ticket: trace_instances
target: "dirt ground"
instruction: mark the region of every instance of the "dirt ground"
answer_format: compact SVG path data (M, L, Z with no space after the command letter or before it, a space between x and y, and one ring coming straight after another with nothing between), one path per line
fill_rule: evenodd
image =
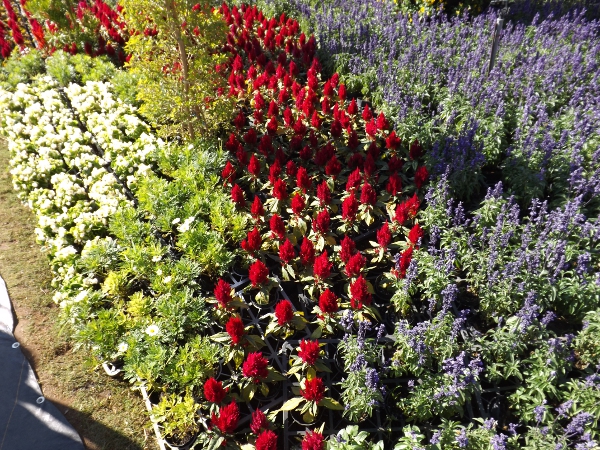
M9 157L6 143L0 139L0 274L6 282L17 320L15 335L35 371L45 396L56 404L61 411L82 437L86 447L91 450L148 450L158 448L148 420L140 394L130 389L130 385L126 382L109 378L97 364L82 350L74 351L65 333L61 333L59 321L59 309L52 300L51 274L46 258L35 241L34 234L35 220L31 211L20 203L12 187L8 163Z

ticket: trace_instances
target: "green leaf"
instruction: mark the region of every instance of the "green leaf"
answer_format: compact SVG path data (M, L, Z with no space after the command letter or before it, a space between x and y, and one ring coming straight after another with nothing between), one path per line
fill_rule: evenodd
M344 406L340 404L340 403L333 399L328 397L326 397L319 401L318 404L319 406L323 406L329 409L336 410L344 410Z
M298 408L299 405L303 403L305 399L301 397L293 397L285 402L278 411L292 411Z
M318 326L313 332L310 337L312 340L320 338L322 334L322 330L323 331L321 326Z

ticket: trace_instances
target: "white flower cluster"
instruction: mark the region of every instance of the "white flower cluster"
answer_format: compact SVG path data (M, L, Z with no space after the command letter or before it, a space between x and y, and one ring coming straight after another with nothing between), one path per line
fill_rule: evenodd
M154 150L162 143L151 134L148 126L136 116L134 108L114 99L109 83L89 82L83 86L72 84L65 90L74 110L67 107L57 84L49 77L42 77L29 84L19 84L14 93L0 89L0 133L7 137L11 154L11 172L14 186L23 202L33 210L37 219L36 237L51 258L55 277L53 285L59 289L54 299L64 307L79 303L91 292L88 288L96 282L92 274L78 274L75 264L82 250L106 237L108 218L129 201L117 177L134 191L137 180L151 169ZM94 147L94 142L99 145L101 153ZM78 119L84 124L84 130L80 127Z

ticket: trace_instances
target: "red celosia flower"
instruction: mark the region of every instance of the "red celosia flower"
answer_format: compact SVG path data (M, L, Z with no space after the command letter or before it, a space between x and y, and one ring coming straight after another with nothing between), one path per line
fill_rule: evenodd
M277 434L270 430L265 430L259 434L256 440L255 446L256 450L277 450Z
M346 129L349 134L352 130L352 129L350 125L350 118L351 117L346 114L345 110L340 110L339 113L339 120L342 126L342 128Z
M317 186L317 198L319 199L320 203L321 206L328 205L331 201L331 192L328 185L326 181L323 181L322 183Z
M399 261L398 266L399 278L405 278L406 274L406 272L412 259L413 249L412 245L402 253Z
M320 129L321 123L321 121L316 110L314 111L313 111L311 119L311 126L316 129Z
M383 226L377 231L377 241L380 247L384 249L388 248L387 247L390 243L392 238L388 222L385 222Z
M234 202L236 206L241 208L245 206L245 202L244 193L238 184L235 184L232 189L231 193L231 197Z
M254 128L250 128L245 134L243 137L244 141L245 142L250 145L252 145L256 144L257 140L257 136L256 132Z
M364 204L374 205L376 203L377 197L376 191L374 189L369 183L365 183L362 188L360 201Z
M416 245L418 244L419 240L423 238L424 234L424 230L422 229L418 223L413 226L408 235L408 238L411 244Z
M388 162L388 167L390 172L396 172L402 168L404 164L403 160L395 156L392 156Z
M356 189L360 186L362 179L361 173L359 169L357 167L348 177L348 179L346 185L346 191L350 192L354 189Z
M428 177L428 172L426 167L425 166L421 166L416 170L415 175L415 179L414 177L416 188L420 189Z
M279 215L275 214L271 217L270 222L270 229L273 233L275 235L280 239L282 239L285 237L286 231L285 225L282 219Z
M214 403L220 404L223 400L227 394L228 390L223 388L222 383L211 377L205 382L204 387L204 395L207 401Z
M345 270L346 275L350 277L355 277L359 275L364 267L366 260L360 253L357 253L351 256L346 265Z
M321 105L321 110L323 114L329 114L330 112L330 103L328 97L326 97L322 100Z
M400 225L404 226L404 225L408 219L408 209L405 203L401 203L396 207L394 219L396 222L400 223Z
M386 139L386 146L388 149L395 150L399 147L401 143L401 139L396 135L395 131L392 131L388 137Z
M337 87L339 80L339 75L338 73L334 73L330 79L331 80L329 80L333 88Z
M291 179L291 177L295 177L297 175L298 169L294 161L291 160L287 162L286 167L286 173Z
M282 179L277 179L274 184L273 189L273 196L279 200L283 200L287 199L287 187L285 181L281 180Z
M287 127L291 127L294 122L293 114L290 108L289 107L284 110L284 120L285 124Z
M347 113L351 115L353 115L357 114L358 110L357 104L355 99L352 99L352 100L348 106L347 109Z
M401 179L397 173L392 173L390 176L386 185L386 190L391 196L395 196L401 193L402 191L402 183Z
M325 388L324 384L321 378L316 377L310 380L306 379L305 380L304 390L302 388L300 392L302 397L309 401L318 402L324 398Z
M342 239L341 244L340 258L345 264L349 261L351 256L355 253L356 249L355 242L347 235Z
M254 383L259 383L265 379L269 375L268 368L268 360L264 358L262 352L255 352L249 354L244 362L242 366L242 372L244 377L248 378L252 378Z
M331 314L337 312L339 307L336 295L331 291L327 289L320 295L319 300L319 307L322 313L327 314Z
M236 345L240 344L242 338L244 334L244 325L242 321L239 317L232 316L226 324L226 330L232 340L232 344Z
M415 160L423 156L423 150L421 145L417 139L410 144L409 153L409 157L414 160Z
M293 213L297 215L300 215L306 205L305 199L303 194L296 194L292 199L291 206Z
M335 155L329 159L329 160L326 165L325 170L326 175L332 176L334 177L338 175L341 171L342 170L342 166L341 164Z
M223 170L221 175L225 182L226 183L232 183L235 178L235 175L236 171L233 165L228 161L225 166Z
M251 213L252 215L255 219L264 215L264 208L262 203L259 197L255 195L253 203L251 207Z
M374 138L377 134L377 127L376 122L372 118L366 125L365 130L367 134L368 135L372 138Z
M267 131L269 135L276 135L277 133L278 127L278 123L275 117L272 117L267 123Z
M313 242L304 236L301 246L300 251L300 260L302 264L306 266L312 264L315 259L315 252Z
M359 153L354 153L348 161L347 163L350 170L354 171L358 168L359 169L364 166L364 157Z
M327 97L328 96L332 95L333 91L333 87L330 80L329 80L325 82L323 88L323 95Z
M266 416L260 409L256 409L252 414L252 418L251 422L250 427L253 433L258 435L261 431L269 429L270 424Z
M246 165L248 161L248 154L240 144L239 148L236 151L236 157L240 165Z
M282 261L286 264L290 264L289 263L296 255L295 250L293 244L288 240L290 239L286 239L284 243L280 246L279 251L279 256Z
M383 113L380 113L377 119L377 128L380 130L384 130L388 128L389 128L389 123L388 121Z
M253 287L263 284L267 279L269 273L268 269L262 261L257 260L250 266L249 273L249 277Z
M342 204L342 220L354 221L355 220L359 205L354 192L351 192L350 196L345 199Z
M321 433L313 431L307 431L302 442L302 450L325 450L325 445L323 436Z
M272 138L268 135L263 135L261 139L260 140L258 147L259 151L264 155L267 156L273 152L274 150L272 142Z
M277 319L278 325L282 326L292 321L294 316L293 307L289 300L282 300L276 305L275 310L275 315Z
M376 141L372 141L367 150L367 155L372 157L375 160L377 160L380 154L381 150Z
M262 240L260 233L256 226L247 234L247 239L242 240L241 246L244 250L250 253L253 253L257 251L261 248Z
M269 171L269 180L271 184L275 184L278 178L281 173L281 164L279 160L275 160L273 164L270 166Z
M297 172L296 180L297 182L297 187L301 189L305 194L312 186L312 182L309 176L308 175L307 171L304 167L300 167Z
M367 104L363 110L362 115L362 117L365 121L366 122L370 121L373 117L373 114L368 104Z
M219 410L219 418L212 412L211 419L213 423L222 433L227 434L231 434L236 430L239 419L239 409L236 403L233 400L229 405L225 406L221 406Z
M293 127L294 133L299 136L304 136L306 133L307 129L303 122L301 117L298 117L298 118Z
M214 294L216 299L221 307L225 308L230 301L232 301L231 292L231 285L224 280L220 278L217 283L214 290Z
M342 133L342 125L339 120L335 119L331 124L330 132L333 137L336 138L340 137Z
M313 341L302 339L300 343L300 349L298 355L302 361L310 366L313 366L318 358L319 358L321 349L317 340Z
M267 116L270 118L278 115L279 113L279 109L276 102L273 100L272 99L269 105Z
M239 142L238 141L234 133L231 133L225 145L225 146L228 150L233 152L233 151L237 150Z
M260 175L260 162L256 156L257 155L253 155L250 157L250 161L248 164L248 172L256 177Z
M328 256L326 251L319 256L315 258L313 268L313 272L315 276L320 279L327 278L330 274L332 266L332 263L328 260Z
M368 291L368 286L366 281L361 274L355 281L350 284L351 304L352 308L357 309L361 309L365 305L370 305L372 300L372 296Z
M416 215L418 211L420 204L419 200L416 194L416 192L410 199L405 202L409 217L414 218Z
M306 161L311 159L313 154L312 149L308 146L304 146L299 153L299 157L304 160Z
M340 84L338 88L338 96L342 102L343 101L346 99L346 87L344 84Z
M375 173L376 169L375 161L371 154L367 154L363 168L363 170L366 176L369 177L373 175Z
M329 231L330 223L330 216L328 210L324 210L319 212L317 216L313 222L313 227L317 232L321 234L325 234Z

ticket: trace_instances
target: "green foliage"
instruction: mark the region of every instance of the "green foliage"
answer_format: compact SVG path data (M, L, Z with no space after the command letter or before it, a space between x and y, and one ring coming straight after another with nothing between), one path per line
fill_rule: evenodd
M369 440L369 433L363 431L359 431L359 427L355 425L350 425L338 432L338 434L331 436L327 443L327 450L384 450L384 444L382 440L376 443Z
M182 397L176 394L170 394L164 396L158 404L153 409L152 414L154 418L160 425L165 436L176 441L184 440L186 436L190 436L198 432L197 413L199 406L192 395L186 394Z
M231 103L227 96L217 94L218 87L225 88L226 82L214 67L226 61L226 55L217 51L225 41L227 26L216 12L211 12L208 4L193 10L197 2L189 0L178 2L170 0L126 0L122 3L125 9L129 26L138 32L128 42L126 48L132 56L128 66L139 77L138 90L138 99L142 101L141 111L159 130L163 136L182 136L191 140L200 135L215 131L231 115ZM155 30L156 34L143 32L147 29Z
M589 311L585 316L583 320L583 330L579 333L575 342L575 347L582 363L595 365L600 364L600 310L593 311Z
M33 49L23 55L13 52L9 58L4 61L4 64L0 65L0 86L11 91L15 88L18 83L27 83L35 76L44 72L44 61L39 51Z

